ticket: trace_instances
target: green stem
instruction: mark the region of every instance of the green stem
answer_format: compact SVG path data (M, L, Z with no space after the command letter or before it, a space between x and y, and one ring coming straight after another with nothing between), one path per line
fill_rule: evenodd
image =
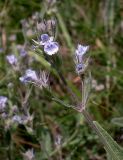
M93 120L89 114L86 110L84 110L80 113L82 113L86 121L92 129L93 130L95 131L99 138L101 142L105 147L107 144L104 138L102 138L102 136L97 127L93 122Z
M11 151L12 153L11 146L11 142L8 147L7 153L8 157L8 160L12 160L12 155Z
M97 127L94 123L92 118L89 113L85 110L86 106L85 107L86 103L85 96L85 92L84 85L87 85L84 83L85 79L85 75L81 75L80 78L81 78L82 88L82 97L83 101L82 99L83 102L82 103L81 112L83 115L86 121L92 129L93 130L94 130L99 137L99 138L103 145L105 145L106 144L105 139L102 138L102 136L99 131Z
M76 93L75 95L69 86L68 86L67 82L60 71L58 69L57 72L59 76L66 88L68 93L71 95L71 99L75 101L73 102L77 102L75 103L79 104L79 101L77 95L76 97Z

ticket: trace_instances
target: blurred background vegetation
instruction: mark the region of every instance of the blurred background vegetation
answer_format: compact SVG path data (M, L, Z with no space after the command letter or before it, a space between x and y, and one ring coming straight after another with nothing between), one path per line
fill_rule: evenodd
M73 54L78 43L86 45L90 45L90 49L89 54L91 58L89 68L92 73L92 89L88 105L88 109L93 118L100 123L121 146L123 145L123 128L112 123L114 118L118 117L122 117L123 113L123 48L123 4L122 0L55 0L44 0L46 1L36 0L29 1L23 0L1 0L0 3L0 95L8 96L10 107L15 105L21 108L27 94L31 90L27 105L30 109L30 112L34 114L33 127L34 133L33 137L30 133L23 135L16 126L12 131L11 137L8 132L4 135L4 130L1 121L0 124L0 159L7 159L8 153L6 149L10 142L14 145L12 151L14 159L18 160L22 160L21 148L27 149L32 147L34 148L37 159L45 159L86 160L106 160L106 154L95 133L88 126L80 114L70 108L66 108L52 101L49 97L47 92L31 86L25 86L19 82L19 77L23 71L18 73L14 72L10 66L6 61L6 55L12 53L19 56L17 45L27 45L26 51L29 52L31 47L31 40L35 33L37 22L46 19L55 18L57 22L56 37L60 45L60 55L62 59L62 65L61 70L72 90L81 98L81 84L79 78L75 72L75 68L73 60ZM57 77L53 74L50 75L49 83L51 87L52 93L64 101L71 104L69 96ZM30 67L38 70L43 69L48 70L47 66L42 61L37 59L28 64L29 58L34 58L30 53L28 59L21 59L22 66L24 65L23 69ZM59 138L62 144L61 149L57 149L57 142ZM41 152L39 149L41 143ZM28 132L24 127L25 132Z

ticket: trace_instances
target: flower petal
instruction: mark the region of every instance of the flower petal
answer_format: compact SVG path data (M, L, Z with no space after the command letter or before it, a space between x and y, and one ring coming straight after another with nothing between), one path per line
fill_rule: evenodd
M46 43L46 45L44 47L44 52L48 54L48 55L52 55L58 52L59 48L59 46L57 42L48 42L50 43Z

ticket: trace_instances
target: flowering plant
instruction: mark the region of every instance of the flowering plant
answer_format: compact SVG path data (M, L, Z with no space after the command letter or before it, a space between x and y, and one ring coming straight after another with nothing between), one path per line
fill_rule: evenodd
M5 61L2 61L0 79L1 77L0 88L0 134L1 141L0 146L1 150L4 150L6 155L4 159L18 159L18 154L23 157L24 160L53 159L75 159L77 153L80 151L80 157L83 157L83 151L89 153L93 146L92 140L96 143L97 139L95 132L98 136L101 143L110 157L114 160L122 160L122 154L123 150L99 124L99 123L93 120L97 116L92 116L88 106L92 109L92 103L97 105L94 100L98 97L96 94L92 101L91 96L92 89L95 89L98 93L105 89L105 85L101 84L91 77L91 71L89 67L91 51L90 47L84 43L77 44L75 49L71 39L63 22L61 15L57 13L60 28L63 33L63 35L58 34L58 38L57 40L56 27L56 22L54 19L46 20L42 19L41 23L37 23L38 19L37 17L41 17L39 13L35 13L28 21L26 20L21 21L23 27L22 30L24 40L24 44L15 45L17 36L13 35L9 38L12 47L5 49L5 53L4 55L4 50L0 49L0 56L4 58ZM90 131L84 123L88 123L90 127L95 133L90 133ZM47 2L54 4L57 1L47 0ZM102 47L100 42L97 38L96 42ZM65 36L65 42L62 40L60 44L59 40L64 38ZM6 53L10 49L12 54ZM65 109L60 107L62 106L68 107ZM87 141L88 146L84 146ZM56 12L56 8L54 8L54 12ZM105 84L109 87L109 83ZM98 146L100 150L102 146ZM34 33L36 29L36 36ZM71 27L72 25L73 21L70 25Z

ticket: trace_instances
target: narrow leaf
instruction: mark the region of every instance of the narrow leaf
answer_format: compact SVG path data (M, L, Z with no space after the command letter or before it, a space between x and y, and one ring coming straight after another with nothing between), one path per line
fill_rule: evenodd
M95 125L97 129L98 133L99 136L103 143L105 148L108 153L112 158L114 160L123 160L123 150L113 139L107 132L107 131L102 128L98 122L94 121L93 122Z
M74 108L74 106L64 103L63 101L57 98L53 98L51 99L58 103L66 107L73 108Z
M113 118L111 122L114 124L119 125L117 126L123 127L123 117L118 117L120 118Z

